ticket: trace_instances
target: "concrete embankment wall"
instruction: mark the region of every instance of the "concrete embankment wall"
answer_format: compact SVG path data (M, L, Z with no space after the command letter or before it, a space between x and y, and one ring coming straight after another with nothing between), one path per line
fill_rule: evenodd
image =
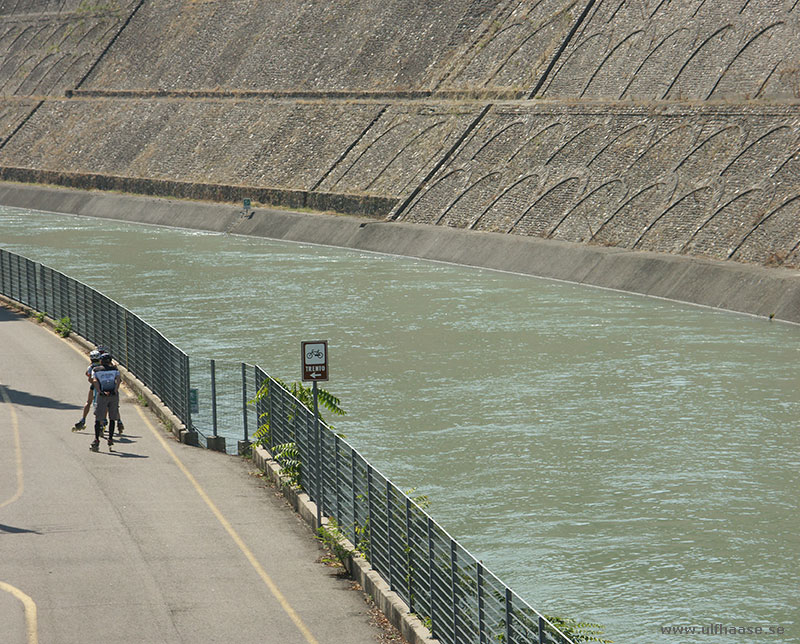
M240 208L212 203L161 199L0 183L0 203L17 207L159 225L173 226L335 246L514 272L664 298L786 321L800 323L800 275L795 271L641 251L630 251L565 242L400 222L382 221L349 216L256 209L250 217L244 217Z
M429 238L459 239L466 252L449 251L444 258L480 256L487 265L506 264L509 248L561 250L564 260L541 261L541 250L518 262L523 271L706 303L720 288L692 286L659 275L677 257L714 268L691 274L708 281L723 263L738 277L742 266L800 270L800 4L794 0L731 0L678 2L581 0L425 0L330 2L325 0L164 2L152 0L112 0L94 5L78 0L0 1L0 180L237 204L249 197L259 206L333 212L393 222L386 235L427 225ZM726 303L724 307L766 314L787 308L769 303ZM598 273L625 263L644 273L631 285L620 268L605 278ZM339 243L340 230L327 239L309 231L321 243ZM504 246L488 244L496 235L509 238ZM475 239L442 230L457 229L477 235ZM407 235L388 245L408 246Z

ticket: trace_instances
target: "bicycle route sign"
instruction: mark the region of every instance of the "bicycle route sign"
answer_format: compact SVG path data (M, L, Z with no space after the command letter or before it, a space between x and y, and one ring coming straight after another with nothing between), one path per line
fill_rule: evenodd
M302 359L302 381L328 381L328 360L327 341L306 341L301 343Z

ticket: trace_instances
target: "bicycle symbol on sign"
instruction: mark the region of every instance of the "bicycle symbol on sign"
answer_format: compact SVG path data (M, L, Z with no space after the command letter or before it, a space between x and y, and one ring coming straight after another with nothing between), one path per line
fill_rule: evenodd
M313 342L305 342L301 343L301 352L303 381L328 381L328 367L327 362L328 356L327 345L327 341L317 341Z

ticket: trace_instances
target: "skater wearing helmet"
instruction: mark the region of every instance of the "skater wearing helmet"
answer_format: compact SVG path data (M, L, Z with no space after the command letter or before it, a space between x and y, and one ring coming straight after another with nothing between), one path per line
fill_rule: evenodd
M93 403L95 402L96 392L92 382L94 369L100 365L100 359L102 354L106 352L101 346L90 352L89 356L91 362L86 370L85 374L89 382L89 390L87 400L83 408L81 419L73 426L72 431L78 431L85 428L85 422Z
M95 439L91 445L92 451L97 451L102 433L102 421L108 413L109 418L107 444L111 450L113 444L113 437L115 426L119 418L119 388L121 381L121 375L117 367L113 363L111 354L106 353L101 356L100 365L93 370L92 382L97 395L95 410Z
M85 428L85 422L91 408L96 402L96 391L93 384L93 375L94 369L100 366L102 355L111 353L105 347L99 346L96 349L91 351L89 355L91 363L86 370L85 374L89 383L89 389L86 403L83 408L81 419L72 427L72 431L76 432ZM117 425L118 432L121 436L123 432L124 426L121 418L118 418ZM104 430L107 423L107 418L102 418L102 425Z

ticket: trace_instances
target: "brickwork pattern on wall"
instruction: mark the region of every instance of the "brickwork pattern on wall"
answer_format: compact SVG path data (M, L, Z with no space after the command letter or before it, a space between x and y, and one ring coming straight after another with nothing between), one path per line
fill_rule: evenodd
M800 0L537 0L355 0L339 3L322 0L204 0L200 2L43 0L0 0L0 166L3 176L81 185L225 199L248 192L284 205L325 208L427 224L772 265L799 267L800 227Z
M1 0L0 4L0 53L0 95L13 96L62 95L67 90L75 87L96 61L99 55L118 33L136 4L136 0L110 0L100 3L89 3L79 0Z
M543 86L541 95L553 98L591 98L651 100L734 100L764 98L800 98L800 7L795 0L686 0L677 3L658 0L626 0L619 2L598 2L566 48Z
M404 211L395 214L406 221L656 251L773 264L798 265L798 241L800 237L800 115L794 107L775 108L665 107L656 111L633 107L561 107L528 105L496 106Z
M200 101L129 101L117 99L78 100L50 100L30 119L26 127L2 151L3 165L75 172L88 172L193 182L226 183L304 189L312 187L352 140L356 139L382 107L375 104L354 105L294 103L268 103L212 100Z
M441 158L478 114L481 107L474 104L460 105L435 103L425 104L412 104L387 105L380 116L353 148L320 184L319 188L333 192L388 194L399 198L415 188L433 167L433 163Z
M311 0L304 2L268 2L264 0L223 0L199 2L145 2L112 51L84 85L88 89L174 89L303 90L330 91L334 90L433 89L441 73L460 55L465 40L502 4L501 0L449 0L443 3L424 0L356 0L345 2Z
M17 130L33 111L39 103L39 101L28 99L11 100L0 98L0 148L4 145L9 138Z
M443 69L438 88L443 89L487 88L519 90L526 98L536 86L578 20L587 4L587 0L543 0L539 2L506 1L500 4L480 28L470 33L463 52L450 69Z

